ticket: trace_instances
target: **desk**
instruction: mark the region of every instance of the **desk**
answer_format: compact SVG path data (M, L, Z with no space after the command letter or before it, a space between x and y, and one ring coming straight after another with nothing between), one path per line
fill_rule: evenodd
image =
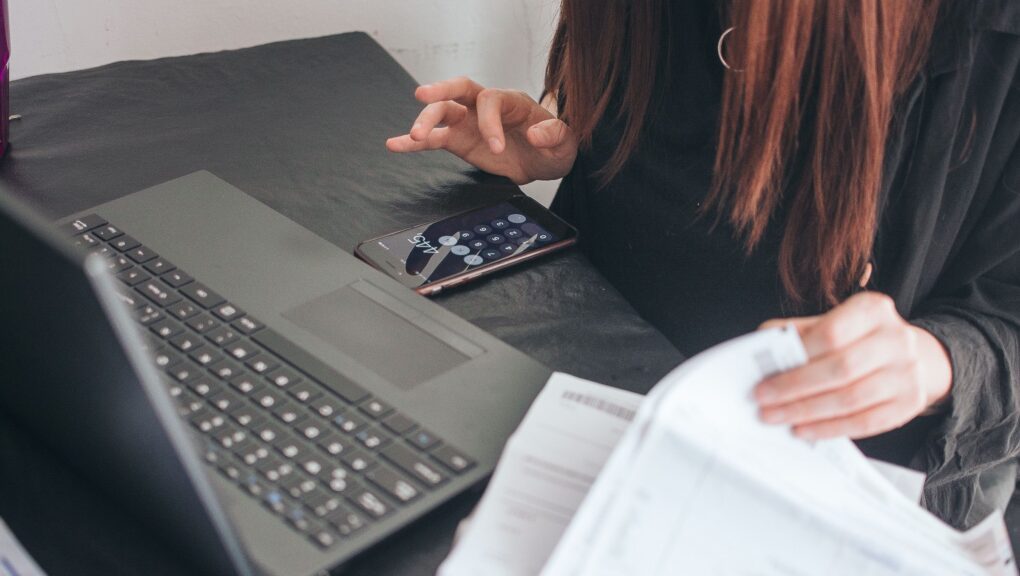
M397 157L384 150L384 138L406 131L421 107L411 98L416 82L368 36L359 33L266 45L244 50L153 61L117 63L97 69L25 79L12 84L12 110L24 118L11 126L13 148L0 165L0 190L17 196L56 218L200 169L206 168L349 252L358 241L504 197L517 190L508 181L478 173L446 153ZM682 359L675 349L631 309L575 249L499 275L437 299L440 304L553 368L642 393ZM134 523L8 420L0 418L0 512L49 575L188 574L159 544L133 528ZM468 492L353 562L346 574L432 574L449 550L455 526L476 503L479 494Z

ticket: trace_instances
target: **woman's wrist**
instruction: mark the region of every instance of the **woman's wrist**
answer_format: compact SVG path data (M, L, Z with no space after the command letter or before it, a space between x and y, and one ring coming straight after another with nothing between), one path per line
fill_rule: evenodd
M948 351L941 341L930 332L922 328L914 326L917 344L918 364L921 371L920 377L925 387L926 397L926 408L922 414L928 415L941 412L949 402L953 381L952 362Z

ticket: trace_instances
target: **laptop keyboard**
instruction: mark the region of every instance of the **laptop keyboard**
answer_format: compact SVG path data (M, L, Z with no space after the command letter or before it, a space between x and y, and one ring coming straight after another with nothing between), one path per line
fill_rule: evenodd
M470 458L265 325L116 226L93 214L63 225L76 246L107 257L109 269L121 283L121 297L151 336L151 352L180 414L200 434L205 461L297 531L322 548L331 547L475 466Z

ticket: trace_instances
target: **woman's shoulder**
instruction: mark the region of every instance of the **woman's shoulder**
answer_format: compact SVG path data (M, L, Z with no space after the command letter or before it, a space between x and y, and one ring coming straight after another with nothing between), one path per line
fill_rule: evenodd
M946 0L942 6L942 14L933 38L929 62L927 68L928 75L933 76L967 67L971 64L977 47L989 34L1000 35L1004 34L1013 36L1009 41L1020 42L1020 0Z
M974 22L974 26L978 31L985 30L1016 35L1020 35L1020 3L1016 0L978 0L974 2L976 12Z

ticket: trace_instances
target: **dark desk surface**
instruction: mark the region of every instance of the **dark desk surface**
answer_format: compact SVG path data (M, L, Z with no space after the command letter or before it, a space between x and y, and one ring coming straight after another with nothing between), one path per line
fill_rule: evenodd
M412 97L415 81L364 33L273 44L244 50L154 61L119 63L91 70L25 79L12 84L12 111L24 118L12 125L12 150L0 164L0 190L23 199L56 218L197 170L208 169L347 251L361 240L509 195L517 189L504 180L478 174L447 154L393 156L384 149L384 138L405 131L420 109ZM641 319L575 250L479 282L438 300L441 304L553 368L642 393L681 359L675 349ZM0 418L0 513L49 575L121 574L173 575L188 573L155 542L134 528L134 523L6 419ZM432 574L447 553L456 526L477 501L477 494L465 494L352 563L347 574Z

